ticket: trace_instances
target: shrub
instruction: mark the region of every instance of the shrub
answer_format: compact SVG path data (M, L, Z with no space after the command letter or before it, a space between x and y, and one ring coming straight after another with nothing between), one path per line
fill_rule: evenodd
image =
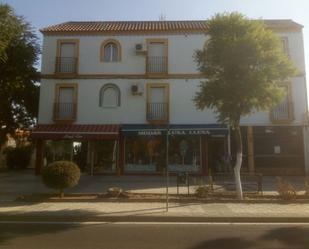
M32 147L29 145L20 145L22 146L12 147L8 147L6 150L6 164L9 169L25 169L30 163L32 151Z
M280 177L277 177L277 190L280 198L284 200L291 200L296 198L296 194L297 194L295 189L289 182L285 180Z
M206 198L210 192L211 192L209 187L204 185L202 185L198 187L195 190L195 195L200 198Z
M47 187L55 189L59 191L60 198L64 197L64 189L72 187L78 184L80 177L80 170L78 166L74 163L69 161L56 161L43 168L42 173L42 178L43 182Z

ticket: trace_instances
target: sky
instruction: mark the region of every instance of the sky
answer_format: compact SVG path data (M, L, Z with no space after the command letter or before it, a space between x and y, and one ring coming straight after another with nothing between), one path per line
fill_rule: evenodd
M309 72L309 0L158 0L154 1L146 0L0 0L0 3L8 3L15 9L16 14L24 16L27 21L31 23L40 36L39 29L46 26L68 21L88 21L95 20L99 21L128 20L159 20L159 16L163 16L168 20L184 20L207 19L219 12L228 12L237 11L251 18L278 19L292 19L304 26L305 56L307 66L305 71Z

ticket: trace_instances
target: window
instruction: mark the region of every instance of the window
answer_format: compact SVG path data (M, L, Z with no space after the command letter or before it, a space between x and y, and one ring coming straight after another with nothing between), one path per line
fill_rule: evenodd
M288 56L289 54L289 49L288 38L286 37L282 37L281 40L282 48L285 54L286 53Z
M147 49L146 68L146 72L149 74L167 74L168 72L168 40L166 39L148 39L147 42Z
M73 39L66 39L64 40L58 40L57 43L57 51L55 72L58 73L64 73L73 74L77 73L78 69L79 46L79 40Z
M286 94L284 97L284 98L281 103L279 103L276 107L275 106L271 112L271 119L273 123L287 122L291 122L293 119L293 107L291 99L292 98L291 95L290 85L288 84L283 84L281 87L285 90Z
M119 87L113 84L106 84L101 88L100 95L100 106L105 107L115 107L120 106L120 92Z
M115 40L107 40L103 42L101 46L101 61L104 62L119 62L121 59L121 47L119 42Z
M56 87L56 96L54 106L54 120L75 120L76 118L77 104L77 85L75 84L57 84Z
M147 87L147 111L146 116L148 121L151 122L167 122L169 117L169 85L164 83L158 83L156 84L148 84Z

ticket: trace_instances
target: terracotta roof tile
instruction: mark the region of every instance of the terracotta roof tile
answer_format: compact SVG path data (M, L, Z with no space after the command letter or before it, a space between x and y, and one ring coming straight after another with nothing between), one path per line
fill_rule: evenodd
M41 30L42 33L87 33L91 32L96 33L126 33L161 32L177 32L190 33L195 32L202 33L207 32L207 24L206 20L194 20L190 21L117 21L95 22L68 22L50 26L42 29ZM291 20L263 20L268 27L274 29L293 29L300 30L303 26Z

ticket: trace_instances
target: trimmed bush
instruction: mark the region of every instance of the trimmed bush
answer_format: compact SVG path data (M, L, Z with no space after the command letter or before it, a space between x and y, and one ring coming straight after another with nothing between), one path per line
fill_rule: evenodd
M61 199L64 195L64 189L72 187L78 184L80 177L80 170L78 166L74 163L70 161L56 161L43 168L42 173L42 178L43 182L47 187L58 190Z
M282 177L277 177L277 191L279 195L280 198L284 200L292 200L296 198L297 193L294 187L287 181L281 178Z
M200 186L195 189L195 195L199 198L206 198L209 194L211 192L209 187L204 185Z
M18 146L14 148L15 147L10 147L6 148L6 164L9 169L24 169L28 167L30 163L32 151L32 147L29 145L21 145L23 146Z

